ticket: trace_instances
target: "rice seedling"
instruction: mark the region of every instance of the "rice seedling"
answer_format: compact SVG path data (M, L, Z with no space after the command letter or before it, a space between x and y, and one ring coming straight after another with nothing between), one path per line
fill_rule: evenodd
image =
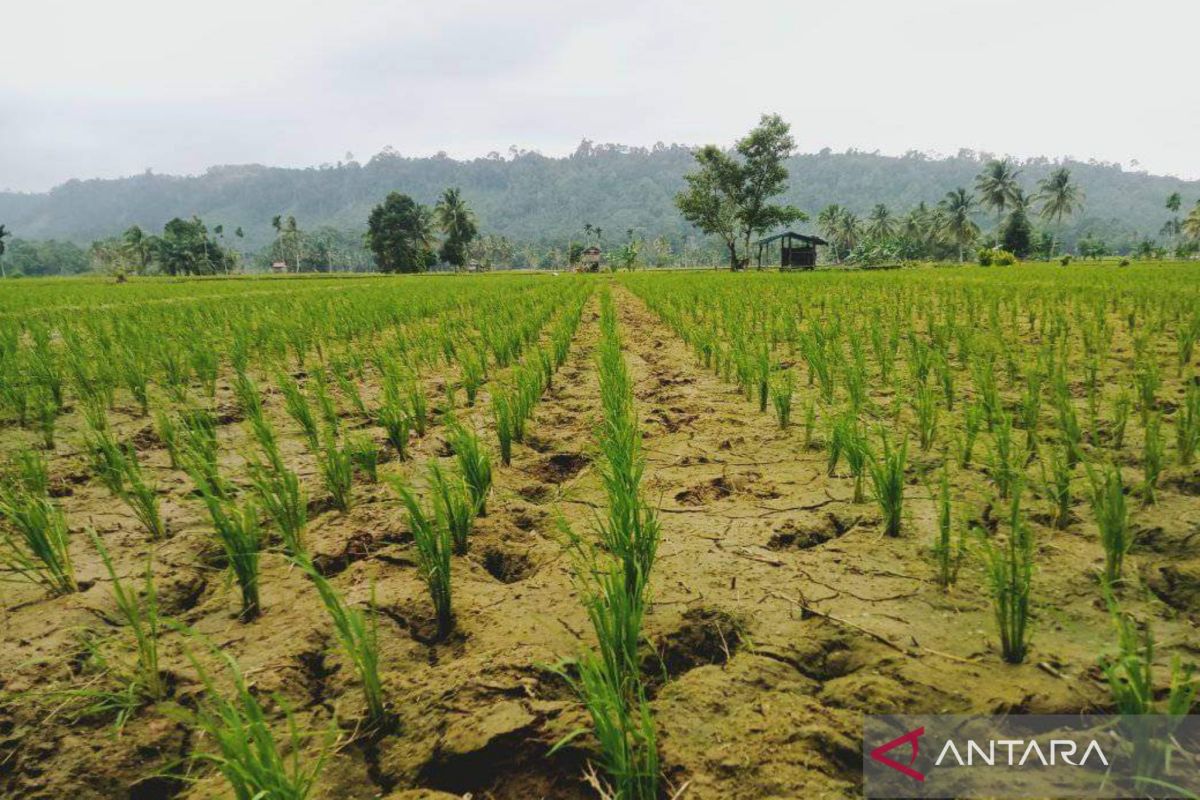
M418 436L425 436L428 418L427 404L424 392L415 374L409 375L405 383L405 392L407 396L407 407L411 423Z
M1127 390L1122 389L1114 399L1112 430L1112 444L1114 449L1119 450L1123 448L1129 414L1132 407L1132 399Z
M333 727L326 735L317 755L306 763L304 752L308 736L301 733L291 710L284 704L288 736L283 744L277 741L263 708L248 686L236 662L227 653L217 652L217 657L224 661L232 677L232 697L226 697L194 656L190 657L206 691L198 707L187 719L206 734L213 747L213 751L198 751L191 758L214 765L225 779L237 800L305 800L313 791L333 744Z
M313 368L311 386L316 399L317 407L329 432L336 436L340 430L340 416L329 388L328 374L324 367Z
M396 478L392 482L408 513L409 523L418 557L420 574L428 589L437 619L437 635L439 639L448 635L453 628L454 622L451 588L451 555L453 543L449 529L437 521L436 514L427 513L409 487Z
M1051 449L1049 461L1050 471L1047 477L1045 460L1042 462L1043 484L1045 493L1054 503L1054 527L1060 530L1066 529L1070 525L1073 496L1072 489L1073 470L1070 465L1068 456L1058 449Z
M1186 466L1192 464L1195 458L1196 452L1200 444L1200 385L1192 383L1187 388L1184 402L1176 414L1175 421L1176 441L1179 464Z
M390 728L394 718L388 711L379 674L379 662L380 658L376 618L361 609L349 606L323 576L305 559L300 564L315 587L333 622L337 637L361 684L367 711L367 725L372 732L381 733ZM374 592L372 591L372 606L374 603Z
M280 373L277 378L276 382L284 397L286 412L300 426L311 451L316 452L320 449L319 434L319 429L311 407L307 398L294 379L288 375Z
M1029 636L1029 619L1034 557L1035 551L1032 530L1025 524L1021 510L1021 493L1019 488L1012 493L1007 537L1002 544L995 542L980 530L984 558L985 574L1000 638L1002 656L1005 661L1015 664L1023 662L1028 652Z
M1110 586L1116 586L1121 579L1124 559L1133 544L1133 538L1125 498L1125 489L1120 469L1114 466L1104 467L1098 472L1088 468L1091 487L1091 505L1100 533L1100 540L1105 553L1104 582Z
M485 380L485 363L484 358L468 351L461 360L461 379L466 398L466 405L472 408L475 404L479 389Z
M220 473L216 419L209 411L195 406L184 410L180 416L182 424L179 430L179 449L180 465L189 475L200 491L224 497L229 494L230 488Z
M1007 499L1019 480L1021 472L1019 465L1023 460L1016 451L1016 446L1013 440L1011 418L1008 414L1001 412L993 429L992 446L989 467L989 475L996 487L1000 499Z
M252 460L248 466L249 476L259 503L267 513L281 537L285 550L292 558L299 559L307 552L304 535L307 525L307 499L295 472L274 461L268 466Z
M89 530L89 534L110 579L119 617L132 634L134 641L135 663L130 675L123 681L134 695L148 702L159 702L167 697L168 687L159 663L159 639L162 623L151 561L148 558L140 592L126 586L117 574L109 553L93 530Z
M261 614L259 571L263 535L258 518L258 510L254 503L248 501L239 507L210 492L205 492L203 498L208 509L229 568L239 587L241 598L241 609L239 617L243 622L249 622Z
M949 474L948 469L944 467L941 474L938 494L936 499L938 515L938 535L933 547L933 552L937 568L937 582L944 589L951 587L956 581L965 552L965 536L961 528L957 541L953 540L953 521Z
M512 445L516 432L516 412L507 390L498 387L492 394L492 407L500 450L501 462L506 466L511 464L512 450Z
M627 590L632 593L643 593L656 555L660 532L659 522L654 511L641 496L640 486L645 464L641 449L641 437L633 404L632 382L622 354L616 319L610 296L602 295L602 337L599 347L600 389L603 422L599 433L600 473L608 502L607 517L600 522L601 538L610 553L623 564Z
M326 491L328 492L333 506L342 513L347 513L350 509L353 500L352 489L354 464L351 449L347 446L339 446L333 435L327 435L324 446L318 453L318 465Z
M864 480L872 459L872 453L865 433L854 418L848 416L844 427L841 431L842 449L845 455L848 467L854 480L852 503L865 503Z
M764 341L759 344L756 354L754 369L759 409L760 413L766 412L770 396L770 381L771 369L769 344Z
M394 381L385 376L383 391L383 401L376 414L379 423L385 429L388 443L396 450L399 460L406 460L412 425L408 412L402 403L398 387Z
M154 415L154 425L156 437L163 443L168 453L170 466L173 470L179 468L181 461L181 446L177 422L171 415L162 410L157 410Z
M978 435L983 426L986 416L986 412L982 405L972 403L966 406L964 414L964 431L959 443L959 467L966 469L972 462L974 448Z
M458 468L470 491L474 513L479 516L487 516L487 500L492 486L492 466L490 456L477 436L457 421L450 421L447 430L448 440L455 454Z
M35 387L30 392L32 412L37 425L38 432L41 434L43 447L52 451L55 447L55 437L58 409L51 394L41 387Z
M15 461L9 466L8 474L3 478L15 485L14 489L38 497L47 497L49 490L49 478L48 467L45 457L33 450L23 450L17 454Z
M906 438L902 440L899 447L894 447L886 434L881 433L882 453L877 456L873 455L868 462L876 500L883 514L886 535L893 537L900 536L903 504L904 480L908 443Z
M135 451L131 448L121 453L121 467L123 471L123 488L118 494L130 508L152 539L156 541L166 538L167 529L161 514L157 487L147 481Z
M1165 452L1163 439L1161 431L1161 415L1157 413L1150 413L1147 417L1147 423L1144 433L1142 461L1143 475L1143 482L1142 486L1143 500L1146 505L1151 505L1156 502L1158 481L1165 464Z
M643 689L639 685L632 700L614 684L602 660L589 652L578 659L578 678L573 677L565 670L558 671L581 698L592 722L592 730L601 753L600 764L608 778L607 782L593 774L591 779L603 797L653 800L659 796L658 784L660 772L656 732L651 711ZM577 733L563 739L552 749L551 754L575 737Z
M379 448L375 441L365 434L347 438L345 446L348 451L352 465L371 483L377 482L378 478Z
M1163 788L1161 780L1169 765L1169 742L1183 717L1191 713L1198 689L1193 667L1184 667L1177 654L1171 658L1170 678L1165 698L1158 702L1159 691L1154 669L1155 644L1152 630L1148 624L1141 631L1135 620L1121 608L1107 584L1104 588L1105 597L1117 635L1117 653L1100 661L1117 714L1121 715L1116 728L1131 745L1131 769L1136 785L1145 792Z
M922 451L928 451L931 447L936 436L939 414L939 408L934 391L928 384L920 384L914 392L912 403L917 418L917 430L919 446Z
M469 542L475 515L475 508L470 489L460 474L447 474L436 460L431 460L428 468L429 488L431 492L435 523L449 531L454 553L458 555L465 555L469 548Z
M1138 359L1134 372L1134 381L1137 394L1139 411L1142 416L1143 427L1147 425L1150 413L1157 407L1157 393L1161 386L1161 378L1156 362L1150 358Z
M70 550L70 537L64 513L46 497L12 487L0 489L0 519L6 520L11 530L0 529L0 568L16 577L39 584L53 595L71 594L78 590Z
M814 401L810 399L805 405L804 424L804 435L803 444L806 449L811 449L813 445L813 436L816 424L816 409Z
M356 413L364 417L368 416L368 412L364 398L358 385L354 380L352 376L346 374L340 370L334 370L334 376L336 381L341 392L350 402Z
M782 369L770 388L771 401L775 411L777 420L781 429L787 429L790 423L792 409L794 389L794 378L792 372L787 369Z

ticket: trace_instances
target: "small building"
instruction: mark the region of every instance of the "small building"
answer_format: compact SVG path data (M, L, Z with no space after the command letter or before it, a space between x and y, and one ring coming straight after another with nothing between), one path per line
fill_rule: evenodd
M804 269L813 269L816 264L817 252L815 248L819 245L828 245L826 241L818 237L787 231L758 241L757 263L759 269L764 268L764 259L770 260L777 244L779 251L779 265L781 270Z
M581 252L578 271L583 272L599 272L601 261L601 251L599 247L593 245L586 248Z
M274 261L271 265L271 271L275 274L287 273L287 265L285 261Z

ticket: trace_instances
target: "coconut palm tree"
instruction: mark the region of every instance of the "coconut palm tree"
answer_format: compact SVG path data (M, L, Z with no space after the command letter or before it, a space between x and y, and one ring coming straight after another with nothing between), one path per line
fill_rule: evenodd
M830 204L819 212L816 223L819 231L833 246L835 261L839 261L838 232L839 221L843 213L842 207L837 204Z
M1081 209L1085 194L1080 188L1071 182L1070 171L1065 167L1059 167L1038 183L1038 197L1041 203L1040 215L1048 221L1055 221L1058 229L1051 237L1050 256L1054 255L1055 235L1061 233L1063 217L1071 215Z
M1017 182L1020 172L1008 158L1003 159L993 159L986 164L983 171L976 177L976 188L980 195L982 205L996 212L998 228L1005 211L1017 204L1021 191Z
M125 231L122 236L124 248L128 256L136 262L138 274L145 274L152 258L154 247L154 237L147 235L144 230L135 224Z
M469 246L477 234L477 229L474 214L462 198L459 188L447 188L434 208L435 220L446 238L441 249L441 257L457 269L461 269L465 265Z
M958 247L958 255L960 264L964 261L964 248L972 243L980 233L978 225L971 219L971 215L977 205L974 195L968 193L964 187L949 191L939 205L944 215L944 230Z
M1196 205L1185 220L1181 224L1181 229L1182 233L1194 240L1200 241L1200 200Z
M881 203L874 206L868 218L868 224L865 232L872 238L878 240L890 238L895 232L894 218L886 205Z
M6 247L4 240L6 238L11 237L11 232L7 230L5 225L0 224L0 278L6 278L6 272L3 263L3 257Z
M857 245L861 236L862 229L859 220L855 214L848 210L843 210L837 222L836 237L846 254L852 252Z

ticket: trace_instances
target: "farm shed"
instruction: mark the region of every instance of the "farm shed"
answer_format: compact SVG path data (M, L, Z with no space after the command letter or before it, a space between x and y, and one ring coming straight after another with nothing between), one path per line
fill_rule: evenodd
M579 265L577 269L582 272L599 272L601 261L601 251L599 247L593 245L586 248L581 253Z
M761 239L755 243L758 247L757 264L760 269L764 266L764 257L769 258L777 242L779 248L780 270L801 269L813 269L816 264L816 246L829 244L824 240L818 237L787 231L783 233Z

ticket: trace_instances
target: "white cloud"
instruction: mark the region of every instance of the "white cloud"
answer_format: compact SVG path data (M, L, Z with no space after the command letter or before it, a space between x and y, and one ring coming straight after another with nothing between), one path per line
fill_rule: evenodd
M201 6L131 0L102 3L44 0L8 8L0 54L0 186L39 191L71 177L112 176L143 171L192 173L216 163L312 164L335 160L348 149L365 158L388 144L407 154L479 155L515 144L549 153L569 152L581 138L629 143L731 141L767 110L789 118L803 150L852 147L894 153L915 149L952 153L962 147L1021 155L1071 155L1126 162L1136 158L1145 169L1200 178L1200 103L1189 86L1191 41L1200 13L1192 3L1151 0L1133 5L1102 0L852 0L840 2L550 2L519 0L506 4L289 0L214 0Z

